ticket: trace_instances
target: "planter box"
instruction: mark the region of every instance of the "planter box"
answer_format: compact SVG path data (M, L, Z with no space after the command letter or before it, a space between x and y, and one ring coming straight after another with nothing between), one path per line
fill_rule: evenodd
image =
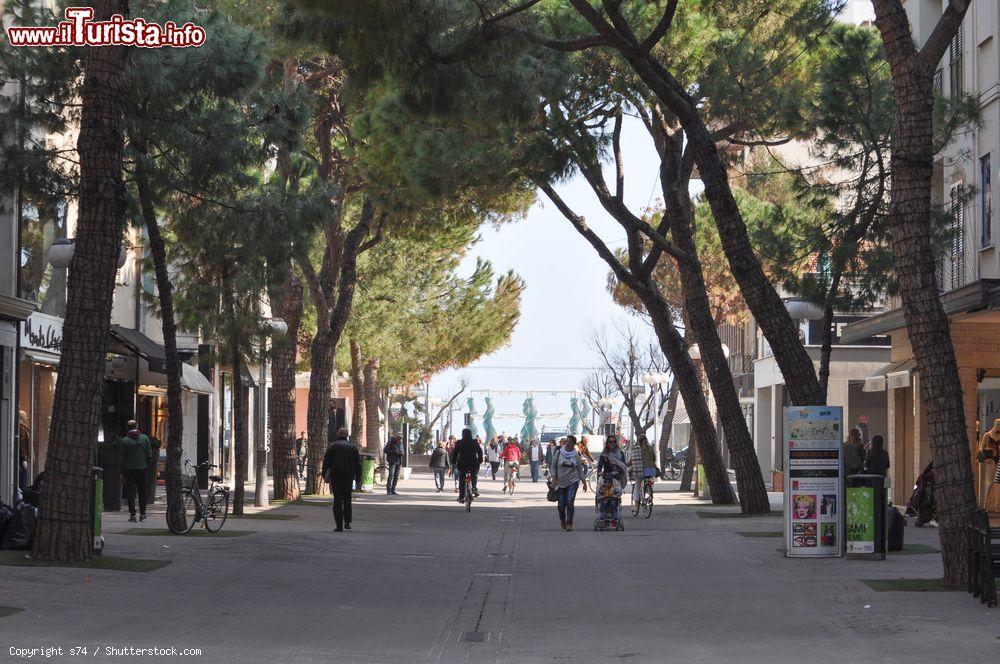
M784 490L783 484L784 478L784 471L772 471L772 491L777 492L783 492Z

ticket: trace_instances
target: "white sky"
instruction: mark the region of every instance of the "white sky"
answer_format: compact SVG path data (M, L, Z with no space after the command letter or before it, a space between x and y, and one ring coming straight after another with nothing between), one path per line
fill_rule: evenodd
M628 323L645 332L648 328L642 321L616 305L605 287L609 269L603 261L541 192L525 220L494 230L487 227L467 258L465 268L470 271L477 255L492 261L497 275L512 269L527 282L522 298L521 317L508 346L461 370L449 370L433 378L430 395L447 398L457 390L460 375L470 378L470 390L532 390L540 414L562 413L560 417L538 420L537 424L557 428L566 424L569 418L569 394L552 395L546 391L577 389L589 369L600 364L589 343L592 331ZM630 119L624 124L622 141L626 170L625 201L635 213L643 210L661 196L657 174L658 162L647 132L638 120ZM558 192L612 248L624 245L625 235L620 226L603 211L584 179L578 176L557 186ZM524 423L520 408L527 394L494 395L496 429L514 435ZM484 394L473 394L479 415L485 410ZM461 415L456 413L455 435L461 430ZM461 399L462 412L466 412L465 394ZM504 412L518 417L500 417ZM613 182L609 167L606 176Z

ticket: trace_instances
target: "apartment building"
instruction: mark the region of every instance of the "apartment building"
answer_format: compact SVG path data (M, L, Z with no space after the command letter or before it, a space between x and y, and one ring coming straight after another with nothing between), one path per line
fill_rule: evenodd
M975 0L940 64L936 77L937 90L944 95L968 94L978 100L982 125L965 127L936 158L933 197L950 215L951 241L938 266L938 282L942 303L948 316L964 393L965 412L970 447L977 450L979 438L1000 414L1000 254L997 247L998 233L992 203L997 184L997 163L1000 158L1000 56L997 43L1000 0ZM891 361L868 380L869 388L886 392L889 449L892 462L893 499L903 504L912 490L914 479L931 461L925 409L919 398L920 379L908 340L900 304L897 300L884 313L846 327L843 338L849 341L876 335L891 336ZM941 0L909 0L904 4L918 45L927 39L947 3ZM985 499L987 479L980 473L977 490L981 502ZM995 492L991 511L1000 511L1000 492Z

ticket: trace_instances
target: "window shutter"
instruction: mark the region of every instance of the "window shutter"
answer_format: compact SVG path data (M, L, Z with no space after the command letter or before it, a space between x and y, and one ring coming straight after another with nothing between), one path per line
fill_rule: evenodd
M965 284L965 249L963 185L959 183L952 186L950 192L950 202L952 221L951 256L951 272L950 286L953 290Z

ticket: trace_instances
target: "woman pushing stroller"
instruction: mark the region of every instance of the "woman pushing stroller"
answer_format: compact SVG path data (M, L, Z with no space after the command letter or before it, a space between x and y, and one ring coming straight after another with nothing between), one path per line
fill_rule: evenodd
M599 491L597 496L598 518L595 528L599 527L602 523L614 522L615 527L620 521L620 511L621 499L627 482L628 470L624 454L620 448L617 437L612 435L606 438L604 449L599 457L597 467L597 475L599 479Z

